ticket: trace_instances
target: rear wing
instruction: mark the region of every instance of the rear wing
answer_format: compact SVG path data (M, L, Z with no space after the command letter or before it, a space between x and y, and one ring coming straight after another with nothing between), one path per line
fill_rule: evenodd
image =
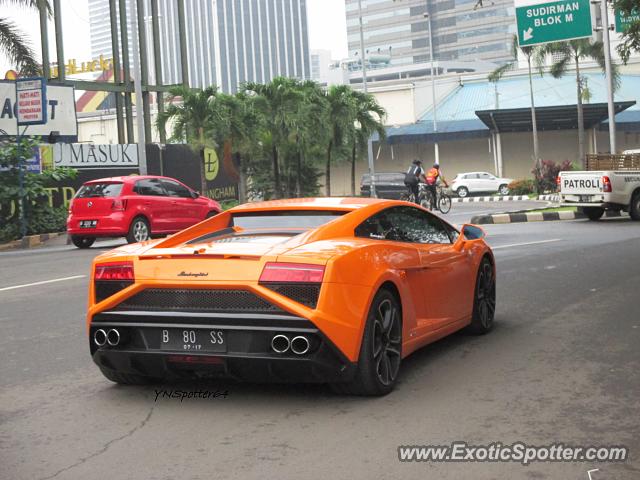
M634 153L630 154L586 154L586 171L602 171L631 170L640 170L640 153Z

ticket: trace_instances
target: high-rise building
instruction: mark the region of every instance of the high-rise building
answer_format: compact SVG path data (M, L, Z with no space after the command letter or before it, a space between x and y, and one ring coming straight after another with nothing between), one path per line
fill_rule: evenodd
M311 79L321 83L327 83L329 75L330 66L332 62L330 50L316 49L311 51L310 55L311 67Z
M306 5L306 0L186 0L185 8L187 56L190 86L201 87L216 84L225 92L235 92L242 83L247 81L266 82L277 76L287 76L307 79L311 77ZM157 0L161 35L162 73L164 84L182 83L181 73L177 2L182 0ZM111 42L109 16L109 0L89 0L89 7L92 55L97 58L100 54L111 57ZM148 52L151 83L154 77L151 39L152 29L150 0L143 0L145 5L145 27L148 40Z
M429 62L429 37L427 13L431 16L434 58L439 61L472 61L479 60L499 63L512 59L511 47L512 37L515 32L515 16L513 0L361 0L365 53L374 64L397 66ZM360 57L359 0L345 0L347 23L349 56L356 59Z

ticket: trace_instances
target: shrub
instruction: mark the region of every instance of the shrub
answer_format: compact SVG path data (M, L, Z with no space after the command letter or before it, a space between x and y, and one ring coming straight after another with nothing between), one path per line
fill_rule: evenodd
M29 138L23 137L20 143L10 142L0 142L0 206L4 208L0 213L0 241L7 241L20 237L20 208L24 207L24 216L26 220L27 234L34 234L64 231L67 212L65 208L53 208L49 205L46 187L58 181L67 179L74 178L77 172L73 169L61 168L46 170L41 173L31 173L23 170L23 188L19 189L20 171L23 167L20 159L29 158L34 155L34 150L37 146L37 141ZM12 209L9 205L14 205L18 208Z
M572 170L572 165L571 161L565 161L560 164L550 160L542 160L539 165L534 168L531 172L534 174L536 186L538 193L552 192L556 192L556 179L560 171Z
M534 180L530 179L521 179L512 181L508 186L510 194L517 195L526 195L535 192L536 186Z

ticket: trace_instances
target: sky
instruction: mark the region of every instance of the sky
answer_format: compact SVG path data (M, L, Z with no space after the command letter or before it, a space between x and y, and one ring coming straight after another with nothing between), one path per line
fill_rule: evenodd
M344 0L307 0L307 7L309 31L310 48L330 50L334 59L341 59L347 57L347 39ZM81 62L90 59L88 0L66 0L62 3L62 12L63 22L65 59L74 58ZM30 38L32 46L40 58L40 33L38 15L20 7L3 5L1 16L11 20ZM55 42L53 21L49 25L50 49L50 60L55 61ZM0 52L0 78L4 78L4 73L12 67L4 55Z

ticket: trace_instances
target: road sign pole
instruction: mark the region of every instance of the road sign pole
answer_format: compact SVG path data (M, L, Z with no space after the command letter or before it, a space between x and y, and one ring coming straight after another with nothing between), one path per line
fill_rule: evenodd
M610 153L614 155L617 151L616 144L615 107L614 102L613 77L611 64L610 41L610 37L609 33L610 27L608 19L608 6L606 0L600 0L601 8L601 17L604 48L605 62L605 74L607 82L608 104L609 138L610 142Z

